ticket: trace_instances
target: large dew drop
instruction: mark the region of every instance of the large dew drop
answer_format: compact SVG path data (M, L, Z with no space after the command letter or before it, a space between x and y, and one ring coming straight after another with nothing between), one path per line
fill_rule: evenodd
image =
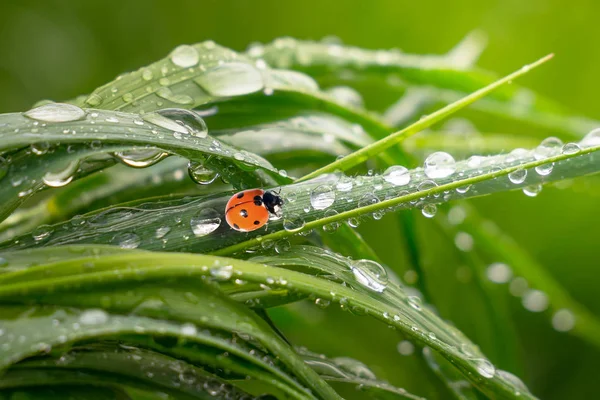
M79 160L73 160L68 163L63 169L56 171L50 171L46 172L42 179L45 184L50 187L61 187L66 185L72 181L79 167Z
M196 237L201 237L209 234L213 232L220 226L221 222L221 214L215 210L211 208L206 208L199 211L196 215L191 218L190 223L191 228L193 232Z
M199 163L191 160L188 164L188 172L191 179L195 182L202 185L207 185L212 183L216 180L219 175L216 171L206 168L203 163Z
M559 139L555 137L550 137L543 140L540 144L534 151L534 158L537 160L542 160L555 155L560 154L561 150L562 150L563 142Z
M508 174L508 177L511 182L515 184L519 184L524 182L527 176L527 170L522 168L520 168Z
M79 321L81 325L99 325L104 324L108 322L109 316L106 312L100 309L90 309L83 312L79 317Z
M483 377L488 379L493 378L496 372L496 370L494 366L489 360L482 358L479 358L471 360L475 363L476 371Z
M384 291L388 283L388 278L386 270L377 262L370 260L362 259L364 260L359 260L353 263L350 268L357 282L363 286L373 291L380 293Z
M385 171L383 175L383 179L387 182L392 184L396 186L402 186L406 185L410 182L411 178L410 174L408 169L402 166L391 166Z
M262 90L264 86L263 78L259 70L250 64L236 62L223 64L207 71L194 81L210 94L214 96L224 97L245 95Z
M512 277L512 271L509 266L503 263L496 262L498 263L491 263L486 270L486 275L488 279L492 282L499 284L507 283Z
M553 315L552 320L552 325L554 329L560 332L566 332L571 330L575 325L575 316L570 310L566 309L560 309Z
M172 62L176 65L183 68L187 68L195 66L199 61L199 54L197 50L193 46L187 45L181 45L174 49L170 56Z
M326 209L331 206L334 202L336 197L335 192L331 186L327 185L321 185L312 190L310 200L312 207L316 210L321 210Z
M456 170L456 163L454 159L450 154L443 152L435 152L427 157L425 161L424 167L424 171L427 177L434 179L443 178L447 177L453 174Z
M114 155L119 161L128 166L136 168L142 168L150 166L155 164L163 159L169 155L169 154L158 149L152 148L147 149L133 150L113 153Z
M157 126L176 132L187 134L191 132L184 126L180 124L175 121L161 115L155 112L151 112L143 115L142 118L146 121Z
M139 236L134 233L122 233L117 235L113 239L113 243L124 249L135 249L141 244L141 240Z
M600 128L597 128L588 133L583 139L580 143L582 147L589 147L600 146Z
M45 105L35 108L24 113L26 117L39 121L48 122L66 122L75 121L85 118L85 111L75 105L60 103L50 103Z
M175 108L168 108L166 109L158 110L157 113L164 117L174 121L188 130L191 135L196 137L203 138L207 137L208 129L206 124L199 114L191 110Z

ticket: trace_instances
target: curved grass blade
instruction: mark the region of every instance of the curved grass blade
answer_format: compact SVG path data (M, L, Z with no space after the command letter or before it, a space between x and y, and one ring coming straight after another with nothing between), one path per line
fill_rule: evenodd
M428 127L483 97L497 88L525 74L534 68L544 63L554 56L551 54L531 64L526 65L519 70L485 87L474 92L458 101L451 104L429 115L415 123L382 139L324 167L310 173L301 178L300 181L309 179L327 172L331 172L337 170L346 170L358 164L363 162L377 154L400 142L406 138Z
M84 217L77 228L65 223L49 228L45 235L22 236L11 243L0 244L0 250L81 243L116 244L126 247L154 250L163 249L179 251L210 252L221 255L261 246L261 241L281 239L317 228L334 231L344 220L400 208L422 208L428 205L522 188L534 195L538 193L543 183L575 177L598 172L597 152L600 146L593 146L593 138L587 138L579 144L567 144L565 152L560 147L548 149L541 160L537 151L521 151L505 155L471 159L456 163L454 172L443 178L430 179L420 167L398 181L384 175L352 178L330 174L311 181L280 187L284 199L283 218L272 221L265 227L249 233L240 233L229 228L223 219L223 210L231 194L150 202L133 207L111 208ZM521 182L504 177L515 172L526 177ZM156 235L160 228L167 229L167 235Z
M111 383L117 387L129 386L148 391L160 391L177 398L212 399L217 395L238 399L248 394L215 376L188 363L154 352L129 346L115 345L113 346L86 346L64 353L54 358L45 358L16 364L0 378L0 387L17 387L35 382L39 385L55 385L59 382L70 384L85 384L94 383L99 380L105 384Z
M377 379L374 373L365 365L359 361L346 357L340 357L332 359L328 358L324 355L311 352L305 349L298 349L298 351L305 361L327 381L353 385L370 398L379 399L402 399L423 400L423 398L409 393L404 389L393 386L386 382Z
M73 385L65 385L60 383L62 379L57 379L56 384L54 381L46 382L47 377L37 374L32 375L34 376L16 377L28 381L30 385L13 389L0 390L0 395L2 399L24 398L33 398L37 400L61 400L66 398L71 399L110 400L131 400L132 398L125 391L114 388L101 387L96 387L91 392L89 386ZM49 387L36 387L36 382L41 382L40 384L47 383Z
M296 271L238 260L223 259L215 266L216 257L186 254L131 252L127 255L99 257L33 267L28 270L0 275L0 301L13 301L18 293L20 301L35 298L66 301L64 290L71 291L74 286L81 288L79 301L89 293L89 288L104 284L113 286L114 282L135 282L139 288L140 281L162 281L168 276L170 280L179 277L189 280L191 276L207 276L222 281L224 276L218 277L224 267L232 273L226 280L236 277L248 282L262 283L268 287L278 285L291 287L300 292L317 296L358 310L400 330L419 343L429 346L453 362L468 379L487 394L512 398L517 389L500 375L494 373L493 367L461 333L440 319L397 285L388 282L383 291L374 291L365 285L364 279L355 278L346 258L325 253L318 249L303 247L271 258L263 257L260 261L308 267L332 276L334 280L320 278ZM202 309L189 310L185 317L197 321L201 316L188 314L196 313ZM261 331L248 328L247 333L260 340ZM203 324L221 324L225 321L210 319ZM534 398L527 393L521 393L522 398ZM87 262L93 262L94 268L84 267ZM27 345L27 354L32 351Z

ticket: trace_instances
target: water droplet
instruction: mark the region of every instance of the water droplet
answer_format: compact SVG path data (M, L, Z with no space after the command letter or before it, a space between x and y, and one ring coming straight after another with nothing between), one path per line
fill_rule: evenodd
M291 247L290 242L287 240L283 239L278 241L275 243L275 251L278 253L282 253L290 251Z
M221 215L215 210L211 208L207 208L199 211L196 215L191 218L190 222L191 228L195 236L199 237L207 235L213 232L220 226L221 222Z
M532 184L534 185L530 185L523 188L523 193L528 196L531 197L535 197L540 193L542 189L542 185L540 184Z
M245 95L262 90L264 86L263 78L259 70L252 65L239 62L226 63L209 70L195 79L195 82L210 94L214 96L224 97Z
M127 103L132 102L134 98L132 93L126 93L122 95L122 100Z
M330 305L330 301L326 299L320 298L316 298L315 301L315 305L320 308L326 308Z
M39 107L35 108L24 113L25 116L32 119L45 122L66 122L75 121L85 118L85 111L75 105L60 103L50 103Z
M156 112L149 113L145 113L142 117L145 121L168 130L181 133L188 134L190 133L188 129L184 126L180 124L173 120L163 116Z
M142 79L146 81L149 81L153 79L153 73L151 69L147 68L143 68L141 72L142 76Z
M455 237L454 241L457 248L462 251L465 252L471 251L474 243L473 238L469 233L463 232L458 232Z
M355 262L350 266L350 268L357 282L363 286L373 291L380 293L384 291L388 283L388 277L385 268L375 261L363 259Z
M580 144L583 147L591 147L600 146L600 128L597 128L588 133L581 141Z
M232 277L233 273L233 267L230 265L226 266L216 267L210 269L210 275L215 278L219 280L228 280Z
M409 356L413 354L414 352L414 346L411 342L407 340L402 340L404 341L399 342L397 346L397 349L400 354L404 356Z
M341 370L361 379L368 379L366 380L376 379L376 375L363 363L354 359L346 357L337 357L332 359L336 366L340 368Z
M195 336L197 333L197 329L195 325L191 323L185 323L181 325L181 334L185 336Z
M519 184L524 182L527 176L527 170L522 168L520 168L508 174L508 177L511 182L515 184Z
M554 329L560 332L566 332L571 330L575 325L575 316L570 310L566 309L560 309L553 314L552 321L552 325Z
M303 218L299 217L287 216L289 217L284 218L283 225L284 229L287 231L292 232L296 232L300 230L305 226L305 222Z
M496 371L494 366L489 360L482 358L477 358L470 360L475 363L475 366L478 373L485 378L493 378L495 374Z
M334 202L336 197L334 191L331 186L327 185L320 185L311 191L310 201L312 206L315 210L321 210L326 209L331 206Z
M327 233L332 233L336 231L339 227L340 226L340 222L339 221L335 221L327 224L322 227L323 231ZM333 217L338 214L338 212L332 209L330 209L325 212L324 217L326 218ZM306 231L306 235L310 233L310 231Z
M115 235L112 242L116 244L120 247L124 249L135 249L141 244L141 240L139 236L134 233L122 233Z
M542 176L546 176L550 174L551 173L553 169L554 163L546 163L548 164L543 164L535 167L535 170L538 174Z
M535 148L533 153L535 160L542 160L555 155L559 154L563 146L563 142L559 139L555 137L550 137L543 140L540 145Z
M170 56L172 62L176 65L183 68L187 68L195 66L199 61L199 54L197 50L193 46L187 45L180 45L174 49Z
M155 232L155 238L160 239L161 239L168 234L171 230L172 229L168 226L162 226L158 228L157 228Z
M32 152L37 155L42 155L48 152L50 145L48 142L41 142L39 143L32 143L30 147Z
M449 210L448 215L448 220L450 224L455 225L459 225L463 223L466 217L466 212L464 208L460 206L454 206Z
M437 211L437 206L434 204L424 204L421 209L422 215L426 217L427 218L432 218L436 215Z
M407 299L407 303L413 308L418 311L422 309L422 301L420 297L416 296L408 296Z
M63 169L55 172L51 171L46 172L42 179L47 186L55 188L65 186L73 180L76 173L79 167L79 160L73 160L68 163Z
M562 148L561 153L567 155L571 155L579 153L581 151L581 147L578 144L574 143L566 143Z
M79 317L79 323L82 325L98 325L107 323L109 319L109 315L105 311L101 309L89 309L81 313Z
M187 110L179 108L165 108L157 111L158 114L171 120L184 127L190 135L200 138L205 138L208 134L208 129L204 120L197 112L191 110ZM186 133L185 131L180 133Z
M349 226L351 226L353 228L357 228L360 224L360 222L358 218L350 218L348 221Z
M95 93L91 93L85 100L85 103L92 107L96 107L100 105L103 101L103 98L99 95Z
M530 393L528 389L525 385L518 377L511 373L503 370L497 370L496 375L509 382L520 391L514 393L518 396L520 394L519 392L526 393Z
M507 283L512 277L512 271L509 266L503 263L496 262L498 263L493 263L488 266L486 270L486 275L488 279L492 282L499 284Z
M216 180L219 175L218 173L205 167L204 164L193 161L190 161L188 165L188 171L190 178L198 184L207 185L212 183Z
M547 296L543 291L533 289L528 291L523 295L522 302L523 306L528 310L534 312L541 312L545 310L548 306L549 301Z
M353 182L352 178L349 177L344 175L344 176L340 177L339 181L336 183L336 187L339 191L344 192L346 192L352 190L353 186Z
M155 164L168 156L169 154L158 149L154 148L149 148L145 149L139 149L113 153L114 155L119 161L128 166L136 168L142 168L150 166Z
M159 97L163 99L176 104L185 105L189 105L194 103L194 99L190 96L186 94L178 94L174 93L169 87L161 87L154 93Z
M447 177L453 174L456 170L456 163L454 159L450 154L443 152L435 152L427 157L425 161L424 167L424 171L427 177L434 179L443 178Z
M385 171L383 175L383 179L387 182L392 184L396 186L402 186L406 185L410 182L411 178L410 173L408 169L402 166L391 166Z
M360 93L354 89L350 87L344 86L338 86L330 88L326 92L331 96L338 102L351 107L360 108L364 108L364 102L362 97Z
M42 225L38 227L31 233L33 237L36 242L40 242L45 240L49 238L53 231L52 227L48 225Z

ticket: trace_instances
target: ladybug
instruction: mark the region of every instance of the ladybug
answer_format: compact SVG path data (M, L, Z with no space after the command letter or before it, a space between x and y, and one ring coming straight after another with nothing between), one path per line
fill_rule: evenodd
M225 213L226 220L230 227L238 231L245 232L253 231L260 228L265 225L268 221L270 214L277 214L279 209L283 204L283 200L278 194L260 189L252 189L243 191L233 195L227 203Z

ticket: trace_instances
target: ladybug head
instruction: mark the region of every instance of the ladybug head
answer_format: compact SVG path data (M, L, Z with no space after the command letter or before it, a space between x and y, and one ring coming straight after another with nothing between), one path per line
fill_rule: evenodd
M263 203L264 205L270 213L278 215L282 205L283 205L283 201L281 197L274 193L267 190L263 195Z

